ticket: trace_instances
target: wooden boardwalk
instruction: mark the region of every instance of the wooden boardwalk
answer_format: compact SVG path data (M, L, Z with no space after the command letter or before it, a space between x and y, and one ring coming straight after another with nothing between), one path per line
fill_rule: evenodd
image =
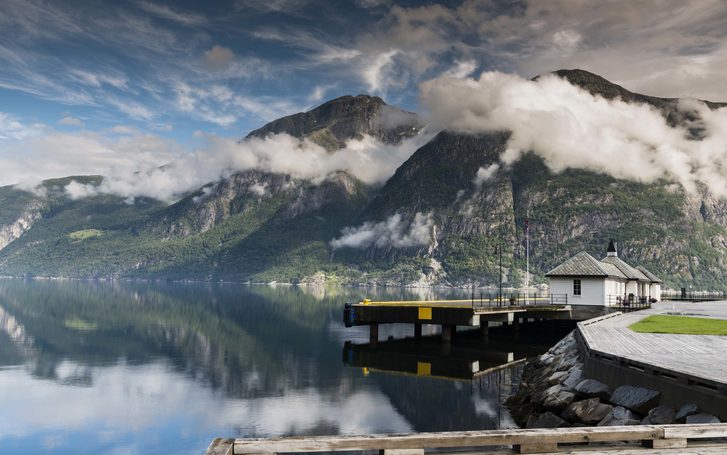
M724 358L727 351L727 336L636 333L627 327L652 314L678 313L695 316L727 319L727 302L678 303L663 302L650 309L626 314L611 315L579 323L579 332L589 351L605 357L610 356L645 369L652 369L684 377L692 381L722 390L727 390L727 363Z
M479 455L511 453L564 454L612 454L628 455L633 454L656 455L678 454L697 455L727 454L727 424L708 424L704 425L654 425L541 429L515 429L429 433L351 436L312 436L259 439L215 439L207 450L207 455L255 455L284 453L323 452L377 451L383 455L424 455L425 451L435 449L437 453L475 453Z

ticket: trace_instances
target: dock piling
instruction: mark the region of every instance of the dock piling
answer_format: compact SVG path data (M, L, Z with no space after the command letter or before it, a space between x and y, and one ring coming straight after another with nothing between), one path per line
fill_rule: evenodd
M370 342L372 346L374 346L378 344L379 327L378 323L371 323L370 326Z

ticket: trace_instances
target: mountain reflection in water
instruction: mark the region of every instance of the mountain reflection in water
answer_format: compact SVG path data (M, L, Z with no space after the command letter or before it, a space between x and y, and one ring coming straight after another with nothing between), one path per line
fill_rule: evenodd
M301 288L227 285L0 280L0 453L178 453L201 454L212 438L302 434L341 434L478 429L512 424L501 406L501 389L511 387L510 376L475 384L471 379L441 380L425 376L382 373L370 374L343 364L340 354L346 340L361 344L369 338L365 328L344 329L341 319L342 302L363 298L362 290L336 289L315 292ZM390 299L452 297L444 292L416 296L405 290L369 292L367 296ZM382 336L400 338L409 334L410 327L387 327ZM545 350L545 346L527 350L536 353Z

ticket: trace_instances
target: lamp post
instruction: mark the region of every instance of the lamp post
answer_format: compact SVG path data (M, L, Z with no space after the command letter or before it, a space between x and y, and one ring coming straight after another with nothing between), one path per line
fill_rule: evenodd
M499 242L496 246L495 253L498 257L499 267L499 277L498 306L502 306L502 247Z
M526 266L525 289L526 294L525 299L525 305L529 305L529 251L530 247L529 240L529 218L526 218L525 221L526 249Z

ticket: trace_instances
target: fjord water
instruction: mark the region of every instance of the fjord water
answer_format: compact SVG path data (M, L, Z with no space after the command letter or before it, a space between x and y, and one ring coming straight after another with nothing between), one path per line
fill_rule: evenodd
M366 297L397 299L423 297L403 290L369 292L353 289L313 290L301 288L232 285L0 280L0 453L202 454L212 438L304 434L308 435L487 429L513 425L501 403L512 388L513 374L494 373L475 380L439 378L345 365L341 355L346 341L363 345L369 341L366 328L343 328L342 303ZM412 358L422 355L430 359L443 355L436 343L428 347L412 348ZM389 327L380 336L399 338L411 333L411 327ZM548 349L543 346L518 345L520 352L537 353ZM453 296L431 293L424 298ZM489 351L510 349L491 345Z

